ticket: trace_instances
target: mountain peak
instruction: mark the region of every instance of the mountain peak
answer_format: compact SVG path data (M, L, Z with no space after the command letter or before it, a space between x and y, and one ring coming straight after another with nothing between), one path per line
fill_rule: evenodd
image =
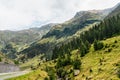
M102 11L100 10L89 10L87 11L83 11L77 12L75 16L74 15L75 19L77 17L81 17L86 14L91 13L95 13L96 14Z

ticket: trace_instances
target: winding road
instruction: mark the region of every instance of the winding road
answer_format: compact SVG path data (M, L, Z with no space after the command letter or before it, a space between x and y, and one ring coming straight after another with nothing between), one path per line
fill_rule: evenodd
M10 78L15 77L29 73L31 71L17 71L19 72L14 72L4 73L0 73L0 80L4 80Z

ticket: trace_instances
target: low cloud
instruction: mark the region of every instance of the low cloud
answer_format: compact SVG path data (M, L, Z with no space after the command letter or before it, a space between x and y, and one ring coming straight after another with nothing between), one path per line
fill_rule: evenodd
M27 28L40 26L44 24L51 23L60 23L65 21L71 18L75 15L75 13L81 10L99 9L101 9L108 8L113 6L119 2L120 2L120 0L87 0L0 0L0 30L18 30L25 29Z

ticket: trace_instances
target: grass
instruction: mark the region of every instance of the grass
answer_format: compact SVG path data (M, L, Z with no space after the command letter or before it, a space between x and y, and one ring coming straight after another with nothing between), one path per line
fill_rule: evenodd
M44 78L48 77L46 72L45 71L37 70L32 72L31 72L22 76L17 77L8 79L6 80L44 80Z
M120 36L115 36L117 37L113 37L102 41L103 42L105 47L103 49L96 51L94 51L93 46L93 44L91 47L89 53L85 55L85 56L81 58L82 63L81 68L79 75L76 76L75 75L73 80L87 80L85 79L92 80L120 80L117 75L118 66L115 65L120 63ZM7 79L10 80L44 80L45 77L48 77L47 73L44 70L44 69L46 66L50 66L54 67L55 65L53 61L48 61L50 62L46 62L39 67L40 68L30 73L23 76L17 77L18 78ZM79 53L78 50L73 50L71 53L72 56L70 57L73 59L75 59L76 55ZM70 65L63 68L66 69L68 72L69 70L69 68L68 68Z
M50 38L45 38L40 40L39 42L38 40L38 45L39 43L42 44L50 42L53 42L57 39L54 37L48 37Z
M120 36L118 36L116 37L110 38L106 40L103 41L104 45L106 45L106 44L110 46L107 48L103 48L102 50L96 51L93 50L93 47L91 47L90 51L86 56L82 58L82 69L80 74L76 77L75 76L75 80L79 80L80 79L84 80L86 78L91 78L93 80L111 80L109 79L115 80L119 80L119 79L116 74L117 68L118 67L114 65L120 62L120 37ZM110 51L108 51L108 49L113 49ZM115 40L117 40L117 43L115 43ZM90 72L90 69L92 69L92 72Z
M40 62L42 65L43 61L41 58L43 55L41 54L31 59L27 59L29 60L24 63L20 64L20 67L22 70L30 68L32 66L37 66Z
M3 53L0 52L0 62L5 63L14 64L13 60L9 59L8 60L8 56L7 58Z

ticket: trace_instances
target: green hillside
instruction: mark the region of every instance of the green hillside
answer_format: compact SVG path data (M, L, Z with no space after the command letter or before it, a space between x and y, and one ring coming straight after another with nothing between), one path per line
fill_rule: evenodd
M0 51L0 63L13 64L14 64L14 61L10 59L2 53Z
M82 11L78 13L71 20L64 22L66 23L54 25L54 27L45 35L39 40L35 42L28 46L26 46L27 48L17 53L18 57L19 58L17 58L20 63L19 65L22 70L27 69L31 69L31 72L25 75L14 78L8 79L9 80L120 80L120 44L120 12L119 14L120 7L118 4L117 6L107 11L105 10L99 11L95 10L87 11ZM9 44L7 47L8 50L12 48Z
M37 55L41 54L45 54L45 56L49 59L53 58L52 57L52 55L53 51L52 51L55 47L56 46L61 45L61 43L66 43L70 41L75 37L78 37L80 34L82 32L89 29L92 26L99 23L111 10L92 10L88 11L81 11L76 14L72 19L65 22L61 24L58 24L53 27L52 28L47 34L42 37L43 38L30 45L31 46L27 48L20 52L19 53L19 54L23 54L24 55L20 58L22 58L26 56L26 60L28 58L32 58L36 56Z
M29 45L38 40L42 38L41 37L47 33L55 24L48 24L46 25L45 25L39 28L32 28L24 30L16 31L6 31L8 30L4 31L0 31L0 51L3 53L7 54L8 57L13 59L17 57L16 54L17 56L17 52L19 52L23 50L28 47L29 47Z
M120 78L119 77L120 76L119 70L120 70L120 59L119 56L120 56L120 45L119 44L120 44L120 36L116 36L116 37L109 38L105 40L102 40L103 43L104 43L104 47L101 50L95 51L93 45L91 47L89 51L89 53L84 56L84 57L81 58L79 57L81 61L81 65L79 65L80 66L80 69L75 69L73 68L73 64L71 63L69 65L64 66L62 68L63 69L63 72L61 73L62 74L62 76L66 76L64 77L65 80L66 78L70 78L69 80L88 80L88 79L91 79L91 80L101 80L101 79L104 79L104 80L111 80L112 79L112 80L119 80ZM23 76L17 77L17 78L8 79L8 80L28 80L29 79L29 80L36 80L37 79L37 80L46 80L45 78L48 78L47 80L51 80L51 79L49 79L50 77L47 77L52 75L52 77L54 77L54 79L52 79L52 80L56 80L56 77L55 76L57 73L55 73L57 71L57 69L61 69L56 67L54 67L54 65L56 64L56 62L55 63L53 61L45 62L44 64L41 64L41 66L39 66L39 68L31 73L27 74ZM79 55L79 53L78 50L74 50L70 53L71 54L70 60L74 60L76 56L76 55ZM47 65L47 67L52 67L53 68L53 71L51 71L51 75L49 75L50 72L48 71L48 74L46 73L46 69L43 69L43 67L42 66L46 66ZM78 74L76 75L73 72L69 72L71 70L75 71L75 70L79 70L80 72L78 72ZM63 72L67 72L65 75ZM46 68L46 67L44 67L44 68ZM52 73L52 72L54 72L54 73ZM54 76L52 74L54 74ZM53 66L52 65L53 64ZM51 69L52 70L52 69ZM55 70L54 70L55 69ZM54 72L55 71L55 72Z

